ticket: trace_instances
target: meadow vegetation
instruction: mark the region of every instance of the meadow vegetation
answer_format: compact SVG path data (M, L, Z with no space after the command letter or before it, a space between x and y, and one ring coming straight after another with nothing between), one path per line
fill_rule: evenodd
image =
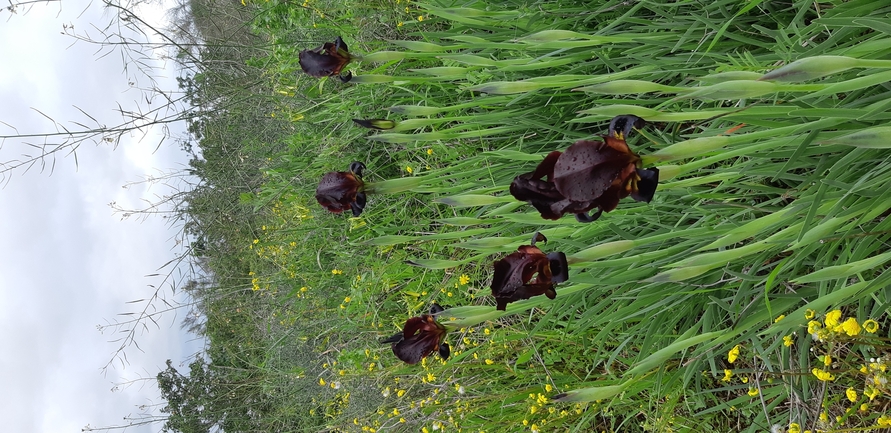
M250 49L232 49L222 42L200 54L216 60L182 81L204 114L191 123L200 153L191 166L203 183L190 194L187 225L196 258L212 277L189 288L202 320L192 326L210 341L205 356L181 374L172 366L158 375L171 431L384 432L491 432L878 431L891 427L891 389L887 382L891 272L888 277L891 196L891 4L873 1L571 1L243 0L229 20L253 35ZM611 118L629 113L648 121L625 138L646 167L659 168L659 186L650 204L627 199L592 223L579 223L570 215L552 222L507 192L513 178L534 169L548 152L606 134ZM553 300L541 295L496 309L490 288L494 262L526 245L537 230L548 238L538 248L566 253L571 271ZM426 313L434 302L447 308L438 318L449 330L450 358L428 357L416 365L403 364L381 340L399 331L408 318ZM352 161L364 162L369 201L360 217L326 212L312 196L324 172L345 171ZM339 37L358 55L346 68L354 76L348 83L301 73L298 53ZM351 119L390 119L396 127L383 131L362 128Z

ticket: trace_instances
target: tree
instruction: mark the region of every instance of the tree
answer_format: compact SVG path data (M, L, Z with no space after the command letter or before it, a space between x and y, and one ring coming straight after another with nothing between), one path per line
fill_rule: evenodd
M186 376L182 375L172 364L171 360L166 361L167 368L157 374L157 383L162 396L167 401L167 405L160 410L168 415L162 430L166 432L199 433L205 433L219 430L219 420L211 410L214 399L214 379L207 365L201 357L197 357L190 365L190 374Z

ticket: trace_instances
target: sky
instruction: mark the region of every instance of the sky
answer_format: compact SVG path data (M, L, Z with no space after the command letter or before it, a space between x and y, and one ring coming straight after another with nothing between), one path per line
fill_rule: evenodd
M51 172L33 166L30 171L15 170L0 177L0 348L0 380L4 404L0 406L0 418L8 432L77 432L83 429L126 424L124 417L138 415L141 405L163 404L156 387L138 378L153 378L170 358L176 367L182 365L205 344L180 330L179 324L185 311L160 316L159 325L137 333L136 340L142 351L132 346L125 349L128 363L117 362L103 372L120 343L111 342L121 335L113 328L100 331L97 326L128 318L119 313L138 312L143 305L126 302L150 297L159 285L164 298L185 301L158 277L149 276L184 250L177 242L177 230L161 218L124 218L108 205L113 201L123 208L139 208L171 191L159 184L126 184L185 168L189 157L171 140L157 148L161 130L146 130L144 134L125 135L118 145L84 143L74 156L59 155ZM0 13L0 123L0 136L21 133L51 133L58 129L35 109L73 130L81 127L69 121L92 123L75 105L104 125L121 123L117 109L152 108L130 82L142 85L148 81L123 73L122 58L116 53L100 58L97 48L62 33L73 24L75 33L100 36L92 26L105 27L111 17L99 1L65 0ZM0 163L22 158L22 153L33 152L20 138L0 141ZM176 89L174 66L157 61L160 88ZM142 7L139 16L154 24L164 21L163 7ZM126 430L155 433L159 425ZM175 133L186 125L173 125Z

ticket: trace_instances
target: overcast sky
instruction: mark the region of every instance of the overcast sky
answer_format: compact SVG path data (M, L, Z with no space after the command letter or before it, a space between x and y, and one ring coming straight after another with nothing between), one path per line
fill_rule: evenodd
M124 303L151 296L160 277L146 277L183 250L175 241L176 232L160 218L122 220L107 204L114 201L123 207L141 208L143 199L153 200L170 191L141 184L124 189L124 184L185 167L188 157L171 141L156 151L160 131L149 131L148 137L137 135L125 137L118 146L85 144L77 151L77 166L72 156L58 158L53 174L35 167L29 172L15 171L0 189L0 385L4 391L0 415L6 432L77 432L86 426L97 427L125 424L124 416L137 414L139 405L161 403L155 386L132 386L113 391L116 383L141 377L155 377L169 357L177 366L204 345L178 330L181 316L165 315L160 319L161 328L136 336L144 353L133 347L126 349L129 365L116 364L103 375L101 371L118 346L113 328L100 334L96 326L120 319L119 313L138 311L143 305ZM63 24L82 34L93 24L103 28L110 19L100 1L65 0L60 3L40 4L16 14L0 10L0 121L16 127L19 133L53 132L53 124L31 108L37 109L71 128L80 128L67 120L89 121L74 105L107 125L121 123L116 107L134 108L143 97L127 83L133 78L123 74L120 54L97 59L96 48L62 35ZM0 142L0 162L18 159L27 151L21 139ZM164 16L159 9L143 8L138 15L154 23ZM175 89L173 68L161 76L160 87ZM158 432L159 425L127 431ZM0 136L15 133L0 123ZM165 286L165 297L173 297Z

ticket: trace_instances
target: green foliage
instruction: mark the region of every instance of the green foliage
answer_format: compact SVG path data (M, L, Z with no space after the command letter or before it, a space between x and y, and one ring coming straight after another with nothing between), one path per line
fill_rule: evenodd
M520 425L533 431L766 431L775 425L792 430L872 429L891 421L882 415L891 392L881 380L889 301L887 268L891 172L887 152L889 32L891 7L864 0L841 2L573 2L569 1L287 2L248 2L251 29L268 44L228 66L194 75L187 84L207 110L192 124L203 153L192 165L202 182L190 199L190 226L215 281L198 292L210 342L207 369L236 395L231 417L206 418L229 431L431 431L435 428L493 432ZM651 122L627 138L646 166L660 167L660 185L652 204L625 201L594 223L542 220L532 207L514 200L506 190L514 176L531 171L547 152L564 149L576 140L605 134L611 117L635 113ZM493 261L513 251L539 230L549 238L543 249L569 255L571 275L553 300L538 296L496 311L488 291ZM442 315L453 354L446 362L432 356L416 367L404 365L376 341L399 331L407 318L423 313L435 302L451 308ZM360 218L328 214L314 202L313 191L324 172L346 170L352 160L366 163L369 203ZM348 67L356 77L349 84L299 74L298 53L340 35L358 57ZM836 310L859 323L876 319L877 334L850 333L823 320L824 335L807 328L809 318ZM368 132L353 119L392 119L393 130ZM170 408L186 407L176 396L184 385L166 393ZM167 426L184 432L194 427L186 422ZM814 368L832 373L832 381L821 380ZM846 400L848 387L861 397Z

